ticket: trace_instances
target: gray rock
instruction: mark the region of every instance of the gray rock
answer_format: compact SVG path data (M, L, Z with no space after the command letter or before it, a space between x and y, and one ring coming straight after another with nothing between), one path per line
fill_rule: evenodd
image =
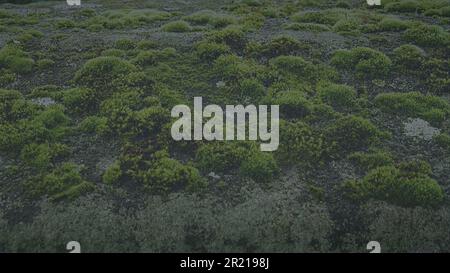
M40 98L32 99L32 102L39 105L44 106L49 106L57 103L51 98L47 97L44 97Z
M404 130L406 135L410 137L413 137L428 141L433 139L433 137L440 134L440 130L437 128L431 126L428 122L424 120L419 118L414 118L416 119L408 119L408 121L404 122Z
M214 172L212 172L208 174L208 176L214 179L218 179L217 180L221 178L218 174L217 176Z

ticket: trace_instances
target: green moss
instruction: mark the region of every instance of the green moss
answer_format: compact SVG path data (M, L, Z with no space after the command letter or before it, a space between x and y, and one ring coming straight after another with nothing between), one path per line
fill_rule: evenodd
M336 152L360 151L368 148L372 145L378 142L383 138L387 136L384 132L380 131L377 127L368 120L357 116L350 115L336 120L333 124L326 128L325 134L326 138L331 145L335 145Z
M311 102L307 99L303 93L294 91L289 92L280 92L271 100L271 104L280 106L280 112L282 117L288 119L298 118L302 118L310 114L312 110L311 111L312 106Z
M122 78L137 70L135 66L124 60L114 57L97 57L99 58L92 59L86 62L81 69L76 72L74 79L75 82L82 86L91 88L97 91L101 90L105 93L99 94L101 98L108 96L114 89L114 81Z
M331 106L338 111L344 111L342 110L348 111L353 109L356 105L357 94L354 88L346 85L332 84L327 84L325 85L320 85L317 90L319 98L321 99L321 101Z
M120 39L114 42L114 48L121 50L131 50L136 48L137 46L136 42L132 40L128 39Z
M423 11L424 7L424 6L421 2L423 1L409 0L403 0L401 1L389 3L385 5L385 9L390 12L415 12L419 12Z
M79 124L79 130L80 128L81 132L88 133L92 133L101 136L107 134L110 130L108 124L108 120L106 117L90 116L86 118Z
M438 97L429 95L423 95L418 92L413 92L409 93L387 93L378 95L375 99L376 106L385 112L406 117L417 118L422 118L433 124L439 124L448 118L450 106L446 101ZM436 112L442 113L436 116Z
M196 53L200 59L204 61L211 62L218 58L219 56L224 55L231 53L231 49L228 45L224 44L219 44L219 43L203 41L203 42L198 43L195 48L196 52Z
M19 99L23 97L21 93L18 91L14 90L0 89L0 98L2 103L13 100L15 100Z
M441 148L448 153L450 152L450 135L443 133L435 137L434 136L434 140Z
M303 122L290 122L282 121L280 124L280 146L276 153L276 159L284 165L297 165L308 166L320 164L327 151L323 137L320 133L314 131L310 126Z
M403 31L407 29L409 25L408 22L406 22L402 20L394 18L385 18L379 22L377 26L379 31Z
M196 154L196 163L199 169L204 172L228 173L236 170L240 167L242 162L248 157L248 148L246 144L238 143L224 142L220 143L216 142L211 144L203 145L199 148Z
M442 27L434 25L418 24L411 27L404 33L403 38L407 41L412 42L420 46L438 47L448 45L450 41L450 36Z
M360 34L361 22L355 19L341 19L335 23L333 27L333 31L341 34L352 35L358 35Z
M391 69L392 63L389 57L382 53L376 50L369 48L362 47L358 47L351 50L339 50L334 53L332 58L331 63L335 66L342 69L352 70L356 72L357 76L361 78L378 78L387 76Z
M18 73L29 73L32 71L34 64L34 60L29 57L29 55L18 47L10 45L5 45L0 51L0 68L7 68L13 72Z
M74 198L80 195L90 188L88 183L83 179L80 173L80 166L72 163L64 163L52 172L46 175L36 177L29 181L27 184L31 192L35 195L49 195L53 200L65 198Z
M243 162L240 168L240 174L245 177L251 177L254 181L259 182L269 182L276 178L276 176L279 172L279 169L275 160L272 153L265 153L258 151L254 151L256 152L251 153L247 159Z
M63 126L67 126L70 122L70 118L66 116L61 106L55 105L56 106L49 107L45 109L45 110L41 112L34 118L34 122L38 122L43 124L46 128L51 129L57 128Z
M60 144L53 144L51 145L47 143L41 144L32 143L34 144L29 144L24 147L21 152L20 159L24 162L29 166L36 168L40 172L48 170L55 163L55 159L61 158L69 153L69 149L66 145Z
M408 45L403 45L395 49L393 52L394 55L393 60L395 64L403 69L410 70L415 70L421 68L426 58L425 52L420 48L416 46L406 44Z
M141 50L148 50L157 48L158 45L157 42L150 40L142 40L137 43L137 48Z
M62 98L62 103L72 112L79 114L85 114L93 112L97 110L99 105L99 99L100 97L95 90L87 88L75 88L64 91Z
M267 43L251 42L247 44L246 51L249 55L254 57L266 59L280 56L297 55L297 53L307 50L309 50L309 47L301 43L296 39L290 36L284 36L279 36L272 39Z
M230 26L221 30L208 33L206 39L209 41L221 44L225 44L227 45L234 50L238 51L243 50L247 41L246 40L244 31L240 28L238 27Z
M109 167L105 172L102 177L103 182L107 184L114 184L118 182L120 178L123 174L121 169L120 162L117 161Z
M360 168L365 171L368 171L377 168L394 164L394 161L391 154L385 151L381 151L377 150L378 151L372 151L368 153L360 152L353 153L348 156L348 159L354 163Z
M187 22L179 20L180 21L175 21L168 23L163 26L162 25L162 30L166 32L179 32L177 33L185 32L189 32L192 30L191 26Z
M3 86L5 86L14 82L15 80L16 82L16 74L7 69L0 69L0 87Z
M40 70L42 70L50 68L55 65L55 62L53 60L49 59L41 59L37 61L36 62L36 67Z
M245 79L254 78L258 76L265 68L252 61L243 59L235 55L222 55L214 61L213 72L219 77L223 80L229 81L230 83L234 83L239 82Z
M132 63L137 65L144 66L143 67L152 65L153 66L160 62L169 60L172 58L177 56L177 53L175 49L171 48L166 48L163 50L151 50L141 51L137 54L135 58L132 59Z
M232 24L236 23L236 18L232 16L221 14L219 14L213 11L209 10L203 10L194 13L188 16L184 17L184 21L185 20L196 25L206 25L208 24L213 26L217 28L221 27L225 27Z
M402 206L411 207L419 206L430 207L435 207L441 205L444 199L444 192L435 179L430 178L427 170L418 170L413 167L418 165L414 162L409 163L405 163L399 168L392 166L381 167L370 171L364 179L360 181L353 181L347 182L345 186L353 197L371 198L385 201ZM409 170L411 163L413 168Z
M55 24L57 28L62 29L72 28L76 27L76 23L72 20L68 19L58 19Z
M111 29L125 29L134 28L151 24L157 22L167 20L173 16L168 12L160 11L152 9L141 9L127 10L123 9L121 10L109 10L104 12L99 15L90 17L82 23L82 27L89 29L91 29L95 26L94 30L96 31L102 28Z
M156 153L156 160L152 162L149 170L141 173L145 187L153 192L166 193L182 189L186 189L190 191L195 191L200 190L206 186L206 182L201 176L197 169L189 165L185 165L174 159L167 157L167 155L163 153Z
M289 77L292 77L310 82L316 82L321 79L325 80L326 79L334 78L335 76L332 70L324 66L319 66L307 61L301 57L297 56L280 56L270 61L270 64L281 73Z
M425 83L431 92L437 94L447 94L449 89L450 83L450 60L444 60L433 58L426 61L425 60L423 72L425 76Z
M33 89L28 96L32 98L49 97L55 99L59 99L61 96L61 92L60 92L62 88L59 87L55 85L42 85L44 86L40 86Z

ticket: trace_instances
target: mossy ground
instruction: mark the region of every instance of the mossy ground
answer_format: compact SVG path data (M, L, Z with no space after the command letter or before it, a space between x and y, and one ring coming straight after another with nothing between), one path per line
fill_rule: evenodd
M109 1L82 1L82 7L68 7L62 2L41 1L24 5L0 4L0 251L62 251L65 243L79 237L85 251L176 251L249 251L253 252L364 251L368 241L379 240L386 252L448 252L450 220L448 196L450 192L449 120L450 86L450 4L446 1L389 1L382 7L370 8L362 1L271 1L267 0L221 1ZM261 153L253 142L233 143L173 142L170 133L170 109L177 104L192 104L194 96L202 96L207 104L279 104L281 108L280 149L273 154ZM440 134L431 140L405 135L404 123L412 118L421 118ZM33 242L39 240L42 248L36 249ZM403 219L399 227L396 218Z

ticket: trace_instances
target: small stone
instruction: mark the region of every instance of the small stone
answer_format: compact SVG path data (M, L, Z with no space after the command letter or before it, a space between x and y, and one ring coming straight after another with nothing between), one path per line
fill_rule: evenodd
M47 97L42 97L44 98L40 98L32 99L32 102L39 105L44 106L49 106L57 103L51 98Z
M224 81L220 81L216 83L216 87L218 88L222 88L226 87L226 83Z
M208 176L214 179L218 179L217 180L221 178L218 174L217 176L214 172L212 172L208 174Z
M404 126L405 134L410 137L414 137L428 141L433 139L433 137L440 134L440 130L437 128L433 127L426 121L422 119L418 118L414 119L408 119L408 121L404 123Z

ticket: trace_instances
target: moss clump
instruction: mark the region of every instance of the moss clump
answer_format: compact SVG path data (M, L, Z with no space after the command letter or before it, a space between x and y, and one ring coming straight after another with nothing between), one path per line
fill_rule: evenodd
M409 93L387 93L378 95L375 99L376 106L383 111L388 113L414 118L421 118L428 121L433 124L438 124L446 120L450 113L450 106L446 101L438 97L429 95L423 95L418 92L413 92Z
M332 84L326 84L324 85L320 85L317 90L318 95L321 101L331 106L338 111L348 111L353 109L356 105L357 94L356 90L352 87L346 85Z
M160 62L171 60L173 58L177 56L177 51L173 48L166 48L162 50L152 50L140 51L136 56L136 57L131 60L133 64L136 64L144 67L146 66L155 65L159 63Z
M259 58L264 59L272 58L282 56L296 55L301 52L305 50L309 50L309 47L301 43L296 39L290 36L283 35L273 38L270 42L266 43L251 42L247 44L246 51L249 55Z
M254 143L234 143L222 142L220 143L214 143L203 145L198 149L196 157L196 164L204 173L213 172L220 174L240 174L241 176L251 178L257 182L269 182L274 179L279 170L276 162L272 154L259 151L259 146Z
M343 152L360 151L368 148L372 145L378 142L383 138L387 136L384 132L380 131L377 127L368 120L357 116L350 115L336 120L333 124L326 128L325 133L326 138L331 145L335 148L336 152Z
M185 165L174 159L168 157L168 155L164 152L157 152L155 155L155 159L151 162L148 170L140 172L139 176L141 177L145 187L153 192L164 193L185 189L189 191L196 191L206 187L206 181L201 176L199 171L194 167L189 165Z
M265 68L253 61L244 59L236 55L222 55L214 61L213 71L220 79L224 80L233 84L239 83L245 79L256 78L260 75Z
M225 44L229 46L233 51L241 51L244 49L247 42L244 31L240 27L230 26L220 30L211 32L206 36L207 41L209 41L221 44Z
M425 51L416 46L407 44L408 45L403 45L397 48L393 52L394 56L393 58L394 64L406 70L415 70L422 67L426 57Z
M117 183L123 174L121 169L120 162L116 161L115 163L108 167L108 168L105 172L102 177L103 182L110 185L115 184Z
M393 18L385 18L379 22L377 26L378 30L381 31L403 31L407 29L409 25L409 23L399 19Z
M125 77L131 73L137 71L136 67L130 63L117 57L97 57L99 58L92 59L85 63L81 69L76 72L74 79L75 82L82 86L88 87L97 90L102 90L105 94L98 94L102 97L109 95L115 88L114 81Z
M368 171L377 168L394 164L394 161L391 154L385 151L375 150L377 151L371 151L367 153L363 152L359 152L353 153L347 158L354 163L360 168L365 171Z
M213 11L209 10L202 10L204 11L199 11L192 14L188 16L184 17L184 20L196 25L210 25L217 28L221 27L225 27L232 24L236 23L236 18L232 16L229 15L219 14Z
M248 157L242 164L240 168L240 174L245 177L251 177L254 181L259 182L269 182L276 178L276 176L279 172L279 169L275 160L271 153L264 153L256 150L251 153Z
M424 66L423 72L426 77L425 81L426 85L433 93L438 94L447 94L449 89L450 83L450 60L445 60L432 58L424 62Z
M423 5L419 2L421 1L411 0L401 0L403 1L389 3L385 5L385 9L390 12L418 12L423 10Z
M63 29L72 28L76 27L76 23L72 20L68 19L60 19L56 21L55 26L60 29Z
M3 86L5 86L12 83L16 81L16 74L7 69L0 68L0 87Z
M350 181L346 182L345 186L350 196L359 200L369 198L385 201L402 206L409 207L421 206L428 207L435 207L441 205L444 199L444 193L438 182L429 177L432 169L426 162L416 162L402 163L399 167L391 166L379 167L369 172L362 180L356 181Z
M102 13L96 16L93 16L84 21L81 25L82 27L93 31L97 31L103 29L123 29L134 28L154 23L159 21L163 21L168 19L173 16L168 12L160 11L152 9L127 10L123 9L121 10L109 10Z
M443 150L447 152L450 152L450 135L443 133L434 137L434 141L441 147L442 147Z
M383 53L373 49L369 48L362 47L358 47L351 50L339 50L334 53L332 58L331 63L335 66L342 69L352 70L356 72L357 76L361 78L378 78L387 76L391 69L392 63L391 59Z
M162 28L163 31L168 32L176 32L180 33L185 32L189 32L192 30L191 26L187 22L179 20L180 21L175 21L165 24Z
M314 83L320 80L332 79L336 77L333 70L323 65L316 65L298 56L281 56L271 60L270 64L283 75L312 83Z
M36 67L40 70L42 70L50 68L53 66L54 66L55 62L53 60L49 59L41 59L37 61L36 62Z
M136 42L132 40L128 39L119 39L114 43L114 47L115 49L124 50L131 50L136 48L137 46Z
M13 72L21 74L30 73L34 66L34 60L29 57L29 55L19 48L15 46L9 45L5 45L0 51L0 68L7 68Z
M62 97L62 102L71 112L79 114L85 114L93 112L97 110L99 105L100 101L101 94L98 94L95 90L87 88L75 88L64 91Z
M219 56L224 55L231 53L231 49L228 45L212 42L203 41L203 42L198 43L196 46L196 53L199 58L204 61L211 62L218 58Z
M43 144L32 143L27 145L22 149L20 157L22 161L29 166L35 168L39 172L45 172L56 163L56 159L60 159L65 156L69 153L69 148L65 145L56 143L56 144L43 143Z
M448 45L450 41L450 36L442 27L434 25L418 24L408 29L404 34L403 38L407 41L412 42L420 46L437 47Z
M346 35L358 35L360 34L361 22L355 19L342 19L338 21L337 21L332 28L334 32Z
M82 177L80 171L81 167L72 163L64 163L58 167L51 173L33 178L27 183L33 195L48 195L53 200L59 200L65 198L74 198L92 189L93 185L85 181Z
M95 134L101 136L107 134L110 130L109 126L108 125L108 120L106 117L90 116L86 118L79 124L78 128L79 128L81 132Z
M303 93L294 91L289 92L281 92L275 95L275 97L271 99L271 104L278 105L280 106L280 111L283 118L289 119L298 118L302 118L310 114L312 110L312 103L307 99Z
M232 143L225 142L221 143L213 143L201 146L198 150L196 154L196 164L201 171L206 172L226 173L231 172L238 170L243 161L247 158L248 154L248 149L247 145L240 143Z
M311 164L320 164L327 151L326 145L322 135L314 130L307 124L303 122L292 122L282 121L280 124L280 146L276 153L276 158L284 165L294 165L311 166Z

